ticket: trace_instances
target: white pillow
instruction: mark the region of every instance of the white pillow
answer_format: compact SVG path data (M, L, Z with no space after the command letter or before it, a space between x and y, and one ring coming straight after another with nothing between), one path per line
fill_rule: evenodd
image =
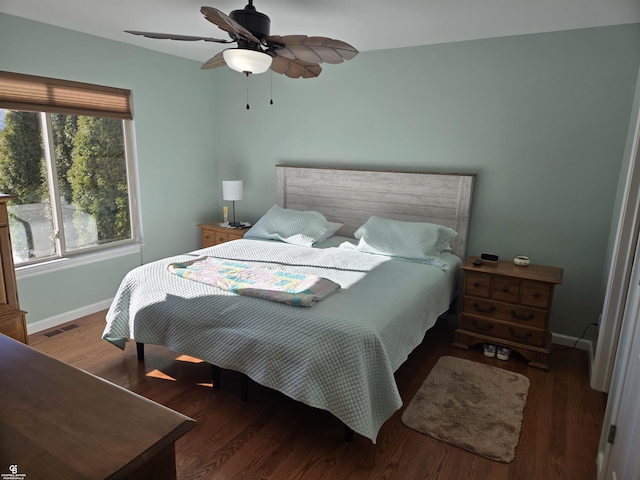
M321 243L325 241L334 235L344 224L342 223L336 223L327 221L328 225L327 230L314 244L317 244ZM320 213L318 212L313 212L316 213Z
M255 238L273 240L279 240L287 243L304 246L310 246L323 236L328 228L328 222L322 215L317 212L305 211L299 211L288 209L284 209L274 204L266 213L244 236L246 238Z
M355 247L343 244L340 248L354 249L362 252L389 256L411 260L438 266L444 269L448 268L448 263L438 257L446 249L450 241L457 236L457 232L449 228L437 224L399 221L380 218L373 216L355 232L354 237L360 241Z

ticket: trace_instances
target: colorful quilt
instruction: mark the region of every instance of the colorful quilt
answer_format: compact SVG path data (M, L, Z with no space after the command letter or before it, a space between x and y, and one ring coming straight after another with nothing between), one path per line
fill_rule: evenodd
M171 263L168 267L170 272L183 278L213 286L230 292L293 305L309 307L339 290L340 285L328 279L317 276L260 267L237 261L204 256L191 261Z

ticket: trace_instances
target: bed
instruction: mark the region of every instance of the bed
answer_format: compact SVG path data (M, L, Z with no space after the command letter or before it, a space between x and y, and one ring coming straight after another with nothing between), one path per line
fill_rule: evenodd
M254 381L311 406L331 412L349 428L375 442L380 426L403 405L393 375L441 314L447 311L457 292L457 271L465 252L474 175L316 168L277 165L277 204L271 210L294 215L316 211L339 230L327 240L310 245L293 244L271 238L246 238L146 264L133 270L124 279L109 310L103 338L122 349L127 341L164 345L174 351L197 357L218 367L242 372ZM338 291L308 308L242 295L171 274L168 265L186 265L201 258L237 262L257 268L325 278L341 286ZM411 222L411 229L428 222L457 232L440 254L425 262L360 250L362 243L352 236L359 231L363 239L381 225L386 228L389 222Z

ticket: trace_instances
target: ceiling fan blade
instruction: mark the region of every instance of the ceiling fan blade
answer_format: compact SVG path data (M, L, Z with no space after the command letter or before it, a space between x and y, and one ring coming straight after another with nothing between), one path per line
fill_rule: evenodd
M168 34L151 32L147 32L126 30L125 33L130 33L130 34L143 36L148 38L159 39L179 40L184 41L200 41L220 43L232 43L232 41L208 37L189 36L185 35L173 34Z
M203 70L215 68L223 66L227 66L223 56L223 52L220 52L217 54L202 65L201 68Z
M360 52L352 46L342 41L325 37L309 37L302 42L305 46L312 50L322 58L325 63L341 63L345 60L350 60Z
M294 46L301 45L302 40L308 36L304 35L288 35L286 38L289 43L285 43L285 37L280 36L269 36L265 38L268 46L279 56L287 58L292 60L297 58L296 54L289 46Z
M214 7L203 6L201 8L201 12L205 17L209 21L217 26L221 29L235 36L239 36L256 44L261 44L261 41L248 30L230 17Z
M321 73L322 67L316 63L312 63L297 59L291 60L285 57L279 56L274 57L270 69L277 73L283 74L290 78L315 78Z
M320 63L324 62L332 64L342 63L345 60L350 60L359 53L357 49L343 41L333 39L326 37L309 37L305 35L289 35L287 36L270 36L265 39L268 45L275 51L276 55L290 59L296 58L307 62L316 63Z

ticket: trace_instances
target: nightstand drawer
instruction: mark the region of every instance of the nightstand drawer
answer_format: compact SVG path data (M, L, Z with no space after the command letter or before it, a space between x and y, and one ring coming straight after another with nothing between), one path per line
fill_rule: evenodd
M475 296L488 298L489 296L491 285L491 275L481 273L467 272L465 276L465 294Z
M515 303L518 302L520 291L520 280L515 278L500 276L494 276L491 286L491 298L498 300Z
M219 232L215 232L215 244L221 244L235 239L238 237L233 236L233 238L230 234L226 233Z
M539 282L523 281L521 287L521 303L525 305L542 308L546 308L550 307L553 288L548 284Z
M490 300L485 300L465 297L463 303L463 312L468 314L487 317L489 319L495 319L507 321L519 326L529 326L539 328L546 328L548 312L513 304L507 304Z
M218 222L213 222L209 224L199 224L198 227L201 228L201 240L202 248L205 248L221 244L230 241L243 238L244 234L248 231L250 227L236 228L231 228L221 227Z
M213 246L216 244L216 233L211 231L207 231L203 230L201 236L201 240L202 248L205 248Z
M460 329L471 332L493 337L498 344L500 339L511 341L534 346L542 346L544 342L544 336L545 330L516 325L486 318L476 318L463 315L461 320Z

